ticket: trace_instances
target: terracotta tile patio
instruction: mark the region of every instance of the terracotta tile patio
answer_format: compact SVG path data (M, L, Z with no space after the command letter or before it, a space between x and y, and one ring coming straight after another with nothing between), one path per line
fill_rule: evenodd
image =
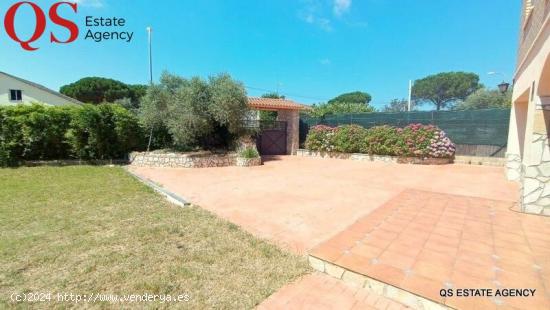
M459 309L493 309L505 307L523 309L550 309L550 218L518 213L509 209L514 206L514 202L413 190L406 190L368 215L361 218L348 228L311 251L312 256L437 302ZM448 288L500 288L537 289L534 297L465 298L461 297L442 298L439 290Z
M281 289L260 304L257 308L258 310L301 309L313 309L317 310L326 309L363 309L368 310L381 309L396 310L408 308L403 305L388 298L370 292L366 289L351 285L343 282L324 274L318 273L314 273L305 276Z
M368 214L406 189L415 189L441 193L470 195L476 197L515 201L518 195L517 184L505 180L503 167L495 167L460 165L426 166L360 162L345 160L283 156L265 162L263 166L247 168L233 167L194 169L129 167L132 171L163 186L172 192L237 224L259 237L268 239L296 253L305 254L312 248L343 230L360 218ZM425 209L426 216L414 223L422 228L435 216ZM404 214L397 220L406 221L416 214ZM381 234L372 238L379 238L380 242L391 235ZM437 208L438 201L434 200L430 203Z

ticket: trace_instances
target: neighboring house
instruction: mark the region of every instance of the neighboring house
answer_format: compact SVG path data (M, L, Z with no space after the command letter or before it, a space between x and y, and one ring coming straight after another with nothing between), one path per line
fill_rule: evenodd
M509 179L520 181L522 185L520 204L523 212L550 215L550 149L548 135L550 123L550 0L524 0L523 4L518 55L518 63L515 75L512 110L508 143L507 162L507 174Z
M35 83L0 71L0 106L5 105L27 104L34 103L40 103L51 106L83 104L79 101Z

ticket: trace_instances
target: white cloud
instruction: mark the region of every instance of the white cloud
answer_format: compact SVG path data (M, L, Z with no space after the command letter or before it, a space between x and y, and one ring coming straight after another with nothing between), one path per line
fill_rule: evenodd
M304 4L304 8L302 10L299 14L300 18L307 23L314 25L320 28L325 31L329 32L333 30L332 24L330 19L323 16L322 11L323 11L323 7L321 2L317 0L303 0Z
M334 0L333 5L333 11L336 16L341 16L345 13L348 12L352 4L352 0Z
M104 1L102 0L72 0L75 2L79 4L80 6L98 8L102 8L104 5Z
M321 65L329 65L331 64L331 60L327 58L323 58L325 59L320 59L319 61Z

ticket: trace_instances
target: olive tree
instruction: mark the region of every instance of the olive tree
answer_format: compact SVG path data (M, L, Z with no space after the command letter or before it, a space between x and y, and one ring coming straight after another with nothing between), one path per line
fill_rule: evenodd
M491 89L481 88L466 98L466 100L458 104L455 108L458 110L484 109L499 108L510 108L512 101L512 91L510 90L504 93L497 89Z
M210 77L207 81L195 76L188 80L168 73L164 73L159 84L151 86L141 105L140 116L145 125L151 127L162 127L166 128L172 139L174 146L180 149L191 149L200 148L204 149L221 148L227 148L242 131L243 121L248 110L246 93L242 84L233 80L228 74L222 74Z

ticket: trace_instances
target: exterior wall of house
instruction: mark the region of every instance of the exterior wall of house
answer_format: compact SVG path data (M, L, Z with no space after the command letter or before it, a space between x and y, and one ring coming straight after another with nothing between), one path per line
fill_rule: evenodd
M29 104L34 102L37 103L41 103L54 106L63 105L75 105L74 102L46 91L5 75L0 74L0 106L3 105ZM22 90L22 101L10 101L10 90Z
M277 120L287 122L287 155L296 155L297 151L299 147L299 110L279 110Z
M524 0L520 33L520 44L518 52L518 64L515 77L512 112L511 116L507 160L507 174L509 179L521 182L520 204L523 212L550 215L550 149L548 135L550 124L550 74L550 0Z

